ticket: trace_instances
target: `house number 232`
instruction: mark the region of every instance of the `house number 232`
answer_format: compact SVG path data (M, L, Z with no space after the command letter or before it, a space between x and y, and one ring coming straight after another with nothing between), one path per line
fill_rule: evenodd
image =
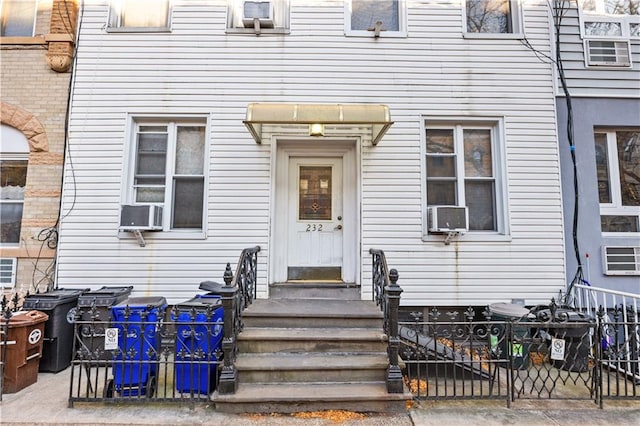
M306 231L307 232L322 231L323 227L323 225L321 224L307 224Z

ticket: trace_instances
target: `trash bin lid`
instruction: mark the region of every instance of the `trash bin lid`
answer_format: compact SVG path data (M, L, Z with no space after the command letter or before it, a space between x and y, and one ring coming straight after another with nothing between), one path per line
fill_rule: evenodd
M174 309L179 310L189 310L193 308L197 310L206 310L208 306L221 306L221 299L219 296L205 295L198 295L183 302L181 302L175 305Z
M9 320L8 327L11 328L24 327L40 323L48 320L49 316L45 313L40 311L35 310L25 311L18 311L13 313ZM5 325L5 320L4 316L0 316L0 324Z
M53 309L59 306L72 302L76 302L80 295L89 290L87 289L82 290L74 289L56 289L51 291L43 293L28 295L25 299L23 305L23 309L27 310L32 309Z
M142 307L144 308L148 306L159 307L166 306L167 302L165 297L159 296L156 297L152 296L146 297L130 297L121 302L115 306L122 307L126 306L133 307Z
M103 286L102 288L85 293L78 298L78 307L88 307L93 305L102 307L111 306L120 302L129 296L134 286Z
M531 311L521 305L506 303L496 303L489 305L489 311L493 314L500 315L505 317L514 318L520 318L528 315Z

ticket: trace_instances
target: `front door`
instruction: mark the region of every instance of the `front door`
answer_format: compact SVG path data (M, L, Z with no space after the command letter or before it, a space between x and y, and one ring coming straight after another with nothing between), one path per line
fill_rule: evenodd
M315 158L289 157L288 202L288 235L287 280L312 280L317 281L342 280L343 256L343 191L342 158Z

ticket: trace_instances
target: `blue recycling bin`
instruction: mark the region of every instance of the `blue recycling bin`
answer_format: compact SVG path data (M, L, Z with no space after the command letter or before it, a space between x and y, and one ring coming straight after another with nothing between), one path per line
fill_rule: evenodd
M220 297L213 295L200 295L176 305L172 312L172 318L176 323L176 330L175 381L177 392L188 393L209 394L215 387L218 361L222 358L221 346L223 334L223 311Z
M159 330L167 304L165 297L130 297L117 305L111 307L112 321L113 327L117 329L118 335L118 349L112 365L113 375L113 380L106 383L104 397L112 397L116 391L120 396L137 396L144 395L152 398L157 384L158 360L161 338Z

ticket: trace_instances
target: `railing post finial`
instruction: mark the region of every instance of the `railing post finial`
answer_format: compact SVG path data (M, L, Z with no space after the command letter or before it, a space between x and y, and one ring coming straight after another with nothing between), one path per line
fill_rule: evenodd
M223 279L226 285L229 286L230 286L233 279L233 274L230 265L230 263L227 263L224 274L223 275Z

